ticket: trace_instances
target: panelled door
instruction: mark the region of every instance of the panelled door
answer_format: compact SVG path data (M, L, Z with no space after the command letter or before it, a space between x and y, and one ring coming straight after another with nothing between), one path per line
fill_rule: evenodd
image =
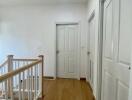
M102 79L102 100L128 100L129 88L130 70L131 70L130 65L130 43L132 31L130 31L132 26L130 26L131 19L129 15L130 0L105 0L104 3L104 17L103 36L103 65L102 70L103 74Z
M74 25L57 25L57 77L64 78L77 78L77 70L78 68L77 65L78 67L77 62L77 58L79 54L77 53L78 51L78 25L76 24Z
M89 71L89 80L92 87L93 89L94 85L94 76L95 78L94 73L95 75L94 71L95 67L94 69L94 65L95 51L95 19L94 12L93 12L90 17L89 22L89 35L90 33L89 39L90 43L89 41L90 44L89 45L90 49L89 47L88 57L90 58L89 69L90 73Z

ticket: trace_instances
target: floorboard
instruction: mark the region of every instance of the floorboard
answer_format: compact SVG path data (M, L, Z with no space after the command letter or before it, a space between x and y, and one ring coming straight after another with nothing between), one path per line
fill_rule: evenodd
M85 81L81 81L73 79L58 79L54 80L45 80L44 83L44 96L45 94L44 100L93 100L93 94L89 86Z

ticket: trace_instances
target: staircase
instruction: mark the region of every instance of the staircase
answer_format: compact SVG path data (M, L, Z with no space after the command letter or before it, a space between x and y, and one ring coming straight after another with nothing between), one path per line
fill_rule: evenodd
M41 54L38 59L16 59L12 56L14 55L9 55L4 63L0 65L0 100L35 100L42 99L43 97L43 66L44 58Z

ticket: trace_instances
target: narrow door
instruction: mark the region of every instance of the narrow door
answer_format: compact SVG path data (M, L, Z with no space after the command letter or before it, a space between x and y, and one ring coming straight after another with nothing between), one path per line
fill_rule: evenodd
M89 38L90 42L88 43L90 43L89 46L90 47L89 50L88 54L89 56L88 57L90 58L89 69L90 73L89 71L89 80L92 87L93 89L94 87L94 79L95 75L94 77L95 72L94 74L95 67L94 69L94 64L95 50L95 19L94 14L93 12L89 20L89 35L90 33Z
M77 53L78 47L78 25L57 25L57 77L64 78L77 78L77 58L79 54Z
M104 3L104 14L103 39L103 65L102 70L103 74L102 81L102 100L128 100L129 89L130 65L130 43L132 31L129 30L131 30L131 26L130 25L131 19L129 16L129 10L130 5L129 4L129 0L105 0Z

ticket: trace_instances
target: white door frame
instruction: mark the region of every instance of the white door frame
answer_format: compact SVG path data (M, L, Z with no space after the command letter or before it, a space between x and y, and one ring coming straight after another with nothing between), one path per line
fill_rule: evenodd
M98 49L97 47L98 51L97 55L98 53L97 58L97 67L96 65L97 69L97 82L96 86L97 84L96 98L97 100L101 100L101 96L102 82L102 57L103 43L103 5L102 5L104 0L98 0L98 8L94 9L93 10L90 14L88 18L88 23L90 18L90 17L94 15L93 14L94 12L95 20L96 22L97 20L98 19L98 34L97 32L98 36ZM95 25L95 30L97 28ZM99 15L95 15L98 13ZM99 18L96 17L98 16ZM89 25L88 26L89 28ZM88 49L89 51L89 48Z
M76 22L56 22L55 25L55 67L54 72L55 70L54 75L54 79L56 79L57 75L57 52L56 54L57 48L57 25L78 25L78 33L79 31L78 36L78 44L79 42L78 47L79 51L78 49L79 52L78 57L78 61L79 65L77 67L77 71L76 75L78 75L76 77L79 81L80 77L80 72L81 58L81 32L80 25L80 21Z
M98 4L96 9L94 9L95 11L94 10L95 14L95 18L98 16L98 51L97 55L98 53L97 58L97 92L96 95L97 93L96 98L97 100L101 100L101 96L102 92L101 94L102 90L102 59L103 45L103 19L104 5L104 1L106 0L98 0ZM96 15L96 11L98 14L98 15ZM95 28L97 28L96 26ZM88 20L89 22L89 19Z
M98 24L99 22L98 26L99 25L98 35L99 33L98 38L98 49L97 64L98 64L97 67L97 100L101 100L102 90L102 58L103 54L102 56L103 52L103 24L104 10L104 4L105 0L99 0L98 3L99 1L98 5L99 9L98 7L99 11L98 9L99 13L99 19L98 17L99 21Z

